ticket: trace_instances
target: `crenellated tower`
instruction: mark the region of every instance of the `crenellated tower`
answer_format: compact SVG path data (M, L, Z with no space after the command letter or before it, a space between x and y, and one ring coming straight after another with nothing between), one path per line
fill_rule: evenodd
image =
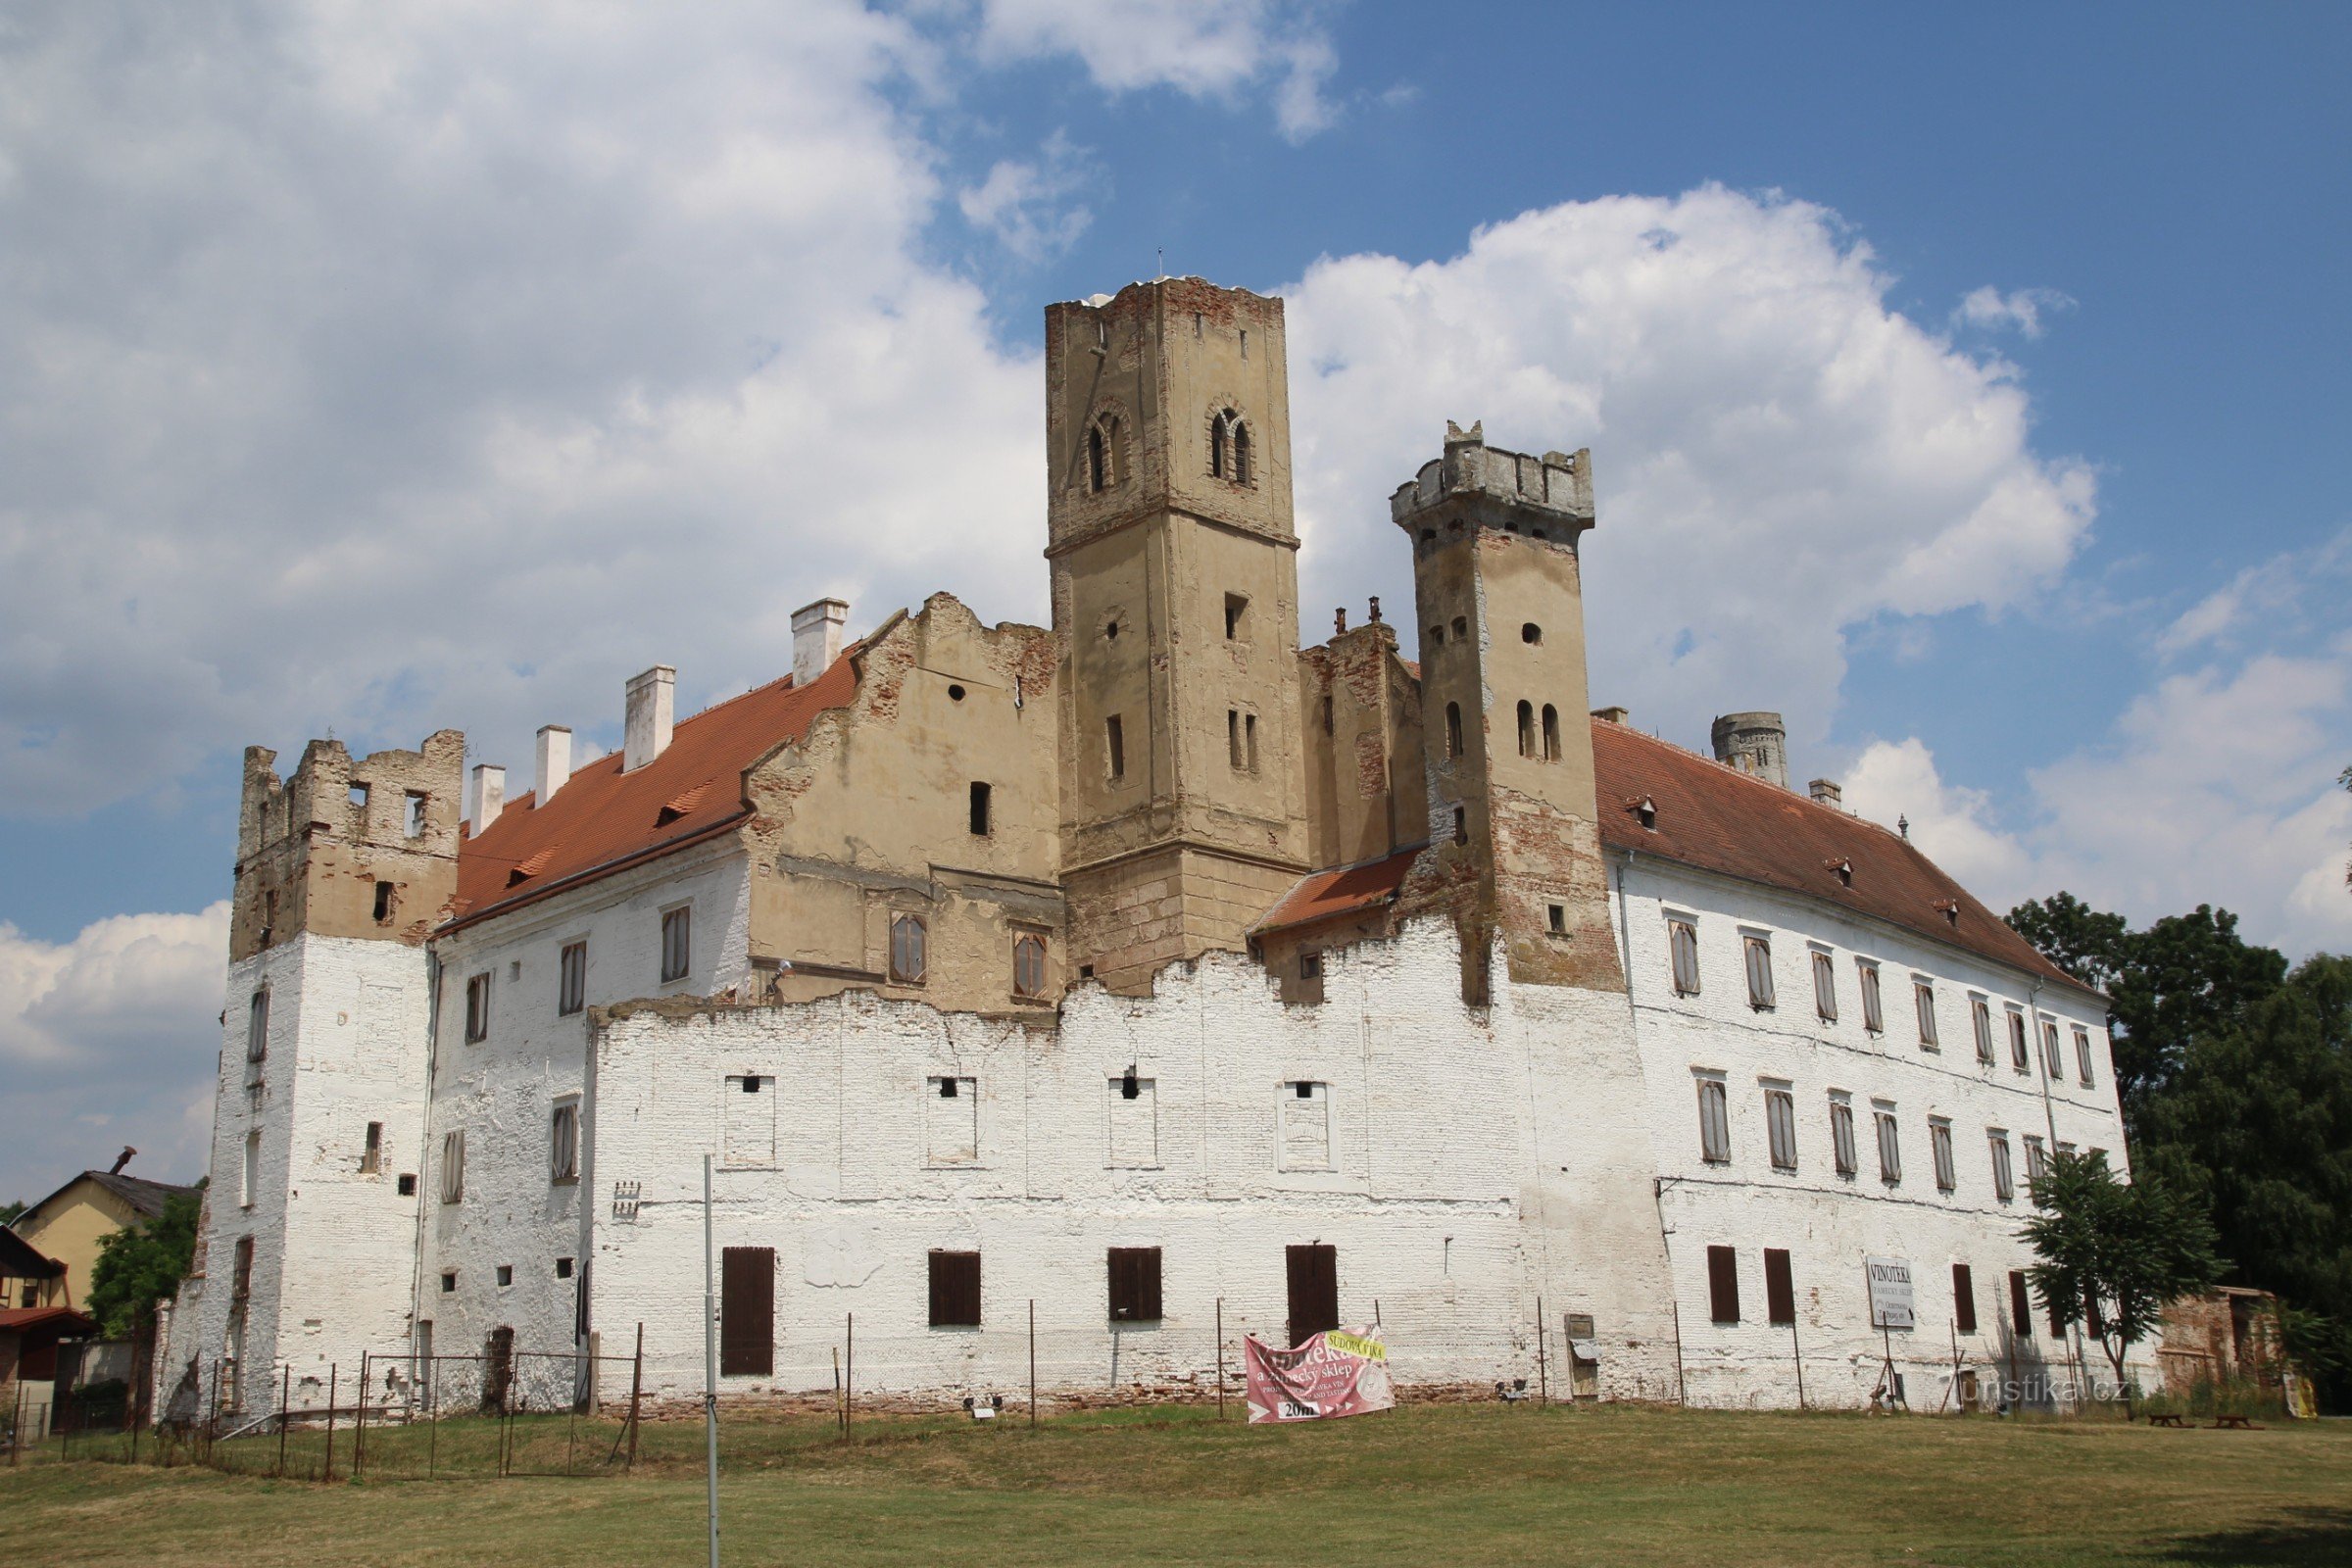
M1054 625L1061 641L1064 880L1070 910L1070 963L1120 991L1146 991L1157 966L1212 949L1243 949L1245 930L1307 866L1297 708L1297 587L1282 301L1191 278L1165 278L1046 311L1050 545Z

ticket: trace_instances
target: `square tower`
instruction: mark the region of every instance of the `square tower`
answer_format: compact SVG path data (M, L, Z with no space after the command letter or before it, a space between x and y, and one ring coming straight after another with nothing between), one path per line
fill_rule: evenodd
M1060 635L1064 846L1072 963L1120 991L1146 991L1157 966L1215 948L1243 950L1246 930L1306 867L1302 774L1296 729L1297 588L1282 301L1177 277L1047 309L1049 543L1055 631Z

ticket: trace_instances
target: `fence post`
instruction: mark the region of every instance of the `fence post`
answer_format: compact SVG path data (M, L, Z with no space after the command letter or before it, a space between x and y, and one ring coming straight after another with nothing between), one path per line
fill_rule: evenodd
M1217 1418L1221 1423L1225 1418L1225 1406L1226 1402L1222 1348L1222 1297L1215 1299L1215 1341Z
M642 1371L643 1338L643 1324L640 1320L637 1325L628 1424L628 1458L626 1468L632 1474L638 1442L639 1404Z
M426 1421L428 1433L428 1480L433 1477L437 1445L437 1393L436 1358L428 1354L418 1357L423 1369L426 1403Z
M366 1411L369 1386L369 1364L372 1353L364 1350L356 1404L354 1447L352 1475L354 1480L360 1479L363 1472L366 1425Z
M23 1445L23 1411L25 1387L21 1375L17 1385L17 1394L13 1413L9 1458L10 1468L17 1468L19 1461L19 1452Z
M284 1474L288 1428L290 1420L290 1361L281 1368L281 1396L279 1415L280 1439L277 1450L275 1472L277 1477L282 1478Z
M331 1483L333 1476L332 1466L333 1458L335 1408L338 1365L330 1362L330 1377L323 1472L323 1480Z
M1543 1298L1539 1295L1536 1301L1538 1314L1539 1392L1541 1405L1547 1406L1548 1400L1545 1320L1544 1314Z
M847 1313L843 1422L843 1437L845 1442L850 1440L854 1399L854 1311Z

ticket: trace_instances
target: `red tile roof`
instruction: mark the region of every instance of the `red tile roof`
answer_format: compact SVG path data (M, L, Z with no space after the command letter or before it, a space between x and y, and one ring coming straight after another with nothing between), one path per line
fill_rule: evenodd
M487 830L464 840L460 850L457 894L448 930L461 927L725 830L748 817L741 782L745 769L777 745L802 739L819 712L849 705L858 687L855 662L847 652L804 690L787 676L676 722L669 745L655 761L623 774L618 751L580 768L542 808L528 792L508 803Z
M1424 846L1414 845L1377 860L1316 872L1300 879L1250 930L1255 934L1357 912L1394 902L1407 871Z
M0 1309L0 1332L20 1332L27 1329L53 1327L63 1334L86 1335L95 1331L97 1327L95 1320L70 1307L55 1305L43 1307Z
M1623 725L1595 718L1592 723L1601 838L1607 848L1665 858L1745 881L1794 892L1951 946L2079 992L2083 990L1897 833ZM1655 830L1642 827L1636 808L1644 798L1655 805ZM1851 863L1850 887L1837 872L1840 863Z

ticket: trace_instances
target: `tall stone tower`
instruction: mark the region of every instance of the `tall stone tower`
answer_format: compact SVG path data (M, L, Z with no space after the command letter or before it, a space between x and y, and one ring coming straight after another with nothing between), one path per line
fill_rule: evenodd
M1392 516L1412 541L1422 650L1422 691L1432 852L1416 902L1450 904L1465 938L1465 995L1481 1000L1488 940L1499 932L1512 981L1623 990L1598 842L1578 544L1594 519L1589 453L1526 455L1487 447L1478 424L1466 432L1449 423L1444 455L1392 496Z
M1282 302L1191 277L1133 284L1115 296L1049 306L1046 324L1050 543L1054 627L1060 635L1065 886L1069 902L1071 964L1120 992L1146 991L1157 966L1212 949L1243 949L1246 930L1306 867L1301 769L1296 729L1297 589Z

